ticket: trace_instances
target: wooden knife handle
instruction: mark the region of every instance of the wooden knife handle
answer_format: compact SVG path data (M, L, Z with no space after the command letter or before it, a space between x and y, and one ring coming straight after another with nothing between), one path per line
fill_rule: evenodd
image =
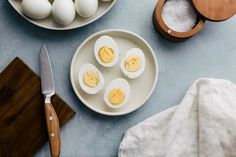
M45 113L46 117L47 127L48 134L52 157L59 157L60 151L60 145L61 147L60 140L60 130L58 118L54 109L51 103L45 103Z

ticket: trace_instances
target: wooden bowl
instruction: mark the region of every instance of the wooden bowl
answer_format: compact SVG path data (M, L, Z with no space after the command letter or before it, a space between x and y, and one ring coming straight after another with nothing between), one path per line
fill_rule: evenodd
M167 26L162 18L162 11L164 4L167 0L159 0L155 8L153 15L153 22L154 26L159 33L166 39L174 41L183 41L190 38L200 32L203 28L205 24L205 18L203 17L199 14L196 15L198 15L198 19L196 24L190 31L186 32L178 32L173 30Z

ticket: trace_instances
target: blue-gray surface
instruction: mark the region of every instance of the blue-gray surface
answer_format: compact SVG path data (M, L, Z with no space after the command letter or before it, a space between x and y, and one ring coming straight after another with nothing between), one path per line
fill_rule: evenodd
M69 103L78 114L61 130L62 142L61 157L115 157L124 132L132 126L148 117L164 110L179 103L187 89L193 81L201 77L205 77L224 78L236 82L236 16L225 22L217 23L207 22L206 26L200 34L185 42L179 43L170 42L163 39L155 32L152 23L152 13L157 0L119 0L112 10L98 21L88 26L75 30L62 32L45 30L31 24L18 15L10 6L6 0L0 0L0 72L14 57L18 56L26 62L35 72L39 73L39 50L43 41L48 46L49 52L52 59L56 81L57 92L64 100ZM157 86L150 100L141 108L137 111L128 115L119 117L109 117L100 115L88 109L78 100L72 89L69 74L71 60L76 48L80 45L82 41L95 32L111 28L117 28L130 30L144 37L150 44L155 51L159 65L159 77ZM45 145L36 155L36 157L49 157L50 153L48 145Z

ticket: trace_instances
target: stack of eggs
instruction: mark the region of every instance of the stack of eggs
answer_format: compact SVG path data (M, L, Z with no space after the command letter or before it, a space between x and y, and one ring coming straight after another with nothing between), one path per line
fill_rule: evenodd
M102 36L98 38L94 46L94 55L97 61L102 67L107 68L111 68L115 66L119 60L120 55L119 50L117 44L113 38L109 36ZM108 84L104 93L103 100L107 106L113 109L117 109L123 107L127 102L130 96L131 90L129 83L126 79L122 78L116 78ZM81 89L88 94L96 94L103 89L104 83L104 79L102 73L98 70L99 69L90 63L86 63L80 68L78 78ZM129 79L135 79L142 75L145 69L145 58L144 54L142 50L138 48L133 48L127 52L123 58L120 63L120 68L124 75Z
M79 16L83 17L84 18L88 18L94 15L96 12L98 8L98 0L74 0L76 1L70 0L42 0L23 0L21 3L23 13L30 18L35 19L42 19L47 18L52 12L52 15L54 19L58 24L63 25L67 25L71 23L75 19L76 13L77 12ZM112 1L110 0L100 0L103 1Z

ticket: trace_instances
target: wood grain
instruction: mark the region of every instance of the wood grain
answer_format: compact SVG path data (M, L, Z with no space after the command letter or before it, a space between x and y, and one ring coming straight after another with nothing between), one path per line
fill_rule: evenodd
M0 75L0 157L31 157L46 143L48 139L43 100L41 93L40 80L38 76L18 58L15 58L6 68ZM58 116L60 128L76 114L59 96L55 95L52 99L52 103L56 112Z
M226 20L233 16L236 12L236 0L193 0L193 3L198 12L207 19L213 21L221 21Z
M51 149L51 153L52 157L59 157L60 153L61 142L60 141L60 130L57 116L55 111L51 103L46 103L44 107L45 107L45 115L47 126L48 136L50 144Z

